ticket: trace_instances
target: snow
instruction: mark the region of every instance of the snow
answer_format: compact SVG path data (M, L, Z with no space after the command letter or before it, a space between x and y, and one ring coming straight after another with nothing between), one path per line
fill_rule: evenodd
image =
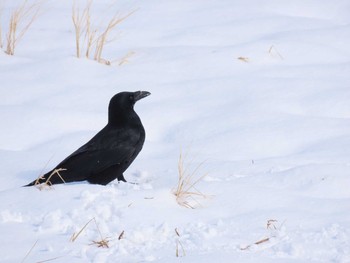
M122 23L115 32L116 39L105 47L103 58L114 61L110 67L84 58L75 58L75 35L71 19L72 1L46 1L42 7L40 15L18 45L13 57L0 52L1 103L0 158L1 162L0 209L0 253L2 262L37 262L52 259L57 262L350 262L350 23L350 2L346 0L277 1L273 0L131 1L122 0L111 6L112 1L102 0L92 4L93 20L100 25L117 11L124 14L137 9L135 13ZM146 131L146 140L143 150L125 174L127 180L136 184L114 182L106 186L74 183L41 190L21 187L50 169L89 139L106 124L108 100L115 94L124 91L146 90L153 94L135 105ZM185 164L191 172L203 162L197 176L209 174L196 186L207 198L196 197L196 209L185 208L177 203L173 191L177 183L177 165L181 151L185 158ZM21 1L6 1L2 8L3 40L10 9ZM91 243L102 240L101 235L109 241L109 249ZM132 53L125 64L118 66L118 61ZM89 222L75 241L69 240Z

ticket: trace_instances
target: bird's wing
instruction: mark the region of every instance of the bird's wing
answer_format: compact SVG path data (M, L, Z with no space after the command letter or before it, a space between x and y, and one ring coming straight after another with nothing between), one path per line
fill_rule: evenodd
M97 173L112 166L128 162L134 154L137 145L140 139L140 134L136 131L128 129L109 129L105 127L88 142L70 155L57 166L59 167L66 168L72 166L77 167L81 166L81 170L89 170L89 173Z

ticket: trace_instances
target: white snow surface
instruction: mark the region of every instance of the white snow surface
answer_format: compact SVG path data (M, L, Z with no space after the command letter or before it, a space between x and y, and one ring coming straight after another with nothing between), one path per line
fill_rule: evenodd
M19 43L13 57L0 52L1 99L0 104L0 158L1 162L0 207L0 262L9 262L130 262L350 262L350 2L346 0L229 0L120 1L95 0L91 9L95 24L102 24L117 11L123 14L138 9L114 31L115 40L106 45L103 55L105 59L116 60L110 67L88 59L75 57L75 35L71 18L72 1L44 1L39 16ZM93 185L83 182L55 186L41 191L34 187L21 187L50 169L88 140L106 124L108 100L119 91L148 90L152 95L134 105L146 129L146 140L142 151L124 175L130 183L113 182L106 186ZM195 186L207 197L192 200L195 210L178 205L173 193L178 177L177 164L181 151L185 157L185 165L191 172L199 165L198 176L209 174ZM5 39L6 26L11 8L21 1L5 1L2 8L3 43ZM109 242L109 248L99 247L92 242L102 240L99 231ZM119 61L130 52L135 52L124 65L118 66ZM69 239L94 217L75 241Z

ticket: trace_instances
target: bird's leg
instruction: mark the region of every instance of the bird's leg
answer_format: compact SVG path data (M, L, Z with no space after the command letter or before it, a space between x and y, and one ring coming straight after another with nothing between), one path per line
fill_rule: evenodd
M121 176L118 176L117 180L118 178L118 183L120 181L127 182L126 179L125 179L123 174L119 175Z
M124 177L122 173L120 177L118 177L118 182L122 181L133 185L137 185L140 183L132 182L127 182Z

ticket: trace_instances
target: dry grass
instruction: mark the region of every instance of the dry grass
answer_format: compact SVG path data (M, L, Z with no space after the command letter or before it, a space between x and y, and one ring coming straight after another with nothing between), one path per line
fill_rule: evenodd
M62 258L64 256L58 256L60 257L56 257L41 261L35 262L38 263L43 263L52 261L58 259Z
M97 247L108 248L109 248L109 246L110 238L108 237L103 237L96 220L95 219L94 217L93 219L94 221L100 237L100 240L96 241L91 241L93 242L89 245L97 245Z
M84 230L88 225L90 222L94 220L94 218L93 218L87 222L77 233L73 233L73 234L70 240L72 242L74 242Z
M88 0L86 4L85 8L81 10L74 0L73 7L72 18L75 30L76 42L76 55L79 59L82 55L83 49L85 52L85 58L93 59L102 64L111 65L111 60L108 60L102 57L103 51L106 44L110 42L109 37L111 32L121 23L135 12L137 11L135 10L124 16L114 15L104 27L102 27L102 30L96 27L92 23L91 8L92 4L92 0Z
M46 180L46 181L42 183L39 181L45 179L41 176L36 179L34 186L35 186L40 190L46 189L47 188L52 189L52 185L51 181L50 181L53 176L56 175L61 179L63 183L66 183L62 176L60 174L61 170L62 171L68 170L64 168L60 168L58 169L54 169L52 173L50 175Z
M272 46L270 47L268 52L271 57L276 57L276 56L280 58L282 60L284 60L283 56L281 55L274 45L270 45Z
M89 245L96 245L98 247L105 248L109 248L109 241L111 241L107 238L103 239L102 239L98 241L91 241L93 242Z
M277 230L277 229L276 225L278 221L273 219L271 219L267 221L266 228L269 229Z
M120 240L124 238L125 231L123 230L119 236L118 235L118 240Z
M22 263L26 262L25 261L33 250L36 245L37 245L38 241L38 239L32 246L25 256L21 262ZM52 261L63 257L64 256L60 256L52 258L45 260L36 262L38 263L42 263Z
M36 19L38 16L40 8L43 2L39 0L29 4L29 0L24 0L21 4L14 9L11 14L6 36L6 49L5 53L9 55L14 55L16 47L18 43L22 38ZM0 42L2 48L3 46L1 24L0 27Z
M241 250L246 250L250 249L253 245L260 245L268 242L273 238L276 236L272 234L270 237L265 237L257 241L252 244L241 248ZM284 223L284 221L278 228L277 225L278 221L273 219L271 219L267 221L266 225L266 229L274 231L280 229Z
M254 245L260 245L269 241L271 239L268 237L266 238L264 238L255 242L254 241ZM240 249L243 250L247 250L253 246L251 245L247 245L249 246L246 246Z
M82 228L81 230L76 233L73 233L72 237L70 239L71 242L74 242L86 228L92 221L96 224L95 225L100 237L100 240L96 241L94 239L90 245L96 245L97 247L108 248L109 248L110 237L103 237L96 220L97 219L93 218L87 222ZM122 236L122 234L120 238L121 240ZM121 233L124 234L124 231Z
M37 239L36 241L32 246L25 256L21 262L21 263L25 262L25 261L36 245L38 241Z
M186 253L183 245L180 240L180 236L181 237L177 228L175 228L175 232L177 237L176 242L176 257L179 257L186 256Z
M182 206L193 209L201 205L197 200L198 197L203 198L209 197L198 190L197 185L207 174L199 175L198 174L199 171L204 162L203 162L198 165L192 170L190 170L191 162L187 164L184 160L185 159L181 152L180 154L178 164L178 181L176 189L173 192L176 197L177 203Z
M80 44L81 34L82 36L85 20L86 20L85 16L91 5L91 1L88 2L86 7L85 8L81 13L79 9L76 5L76 4L75 0L73 3L72 14L72 18L75 30L76 48L76 55L79 59L81 57L81 53L80 49L81 49Z
M128 52L125 56L120 59L118 65L121 66L125 64L129 63L129 59L136 54L134 51L129 51L131 52Z
M243 62L248 63L249 62L249 58L247 57L243 57L241 56L237 58L239 60Z

